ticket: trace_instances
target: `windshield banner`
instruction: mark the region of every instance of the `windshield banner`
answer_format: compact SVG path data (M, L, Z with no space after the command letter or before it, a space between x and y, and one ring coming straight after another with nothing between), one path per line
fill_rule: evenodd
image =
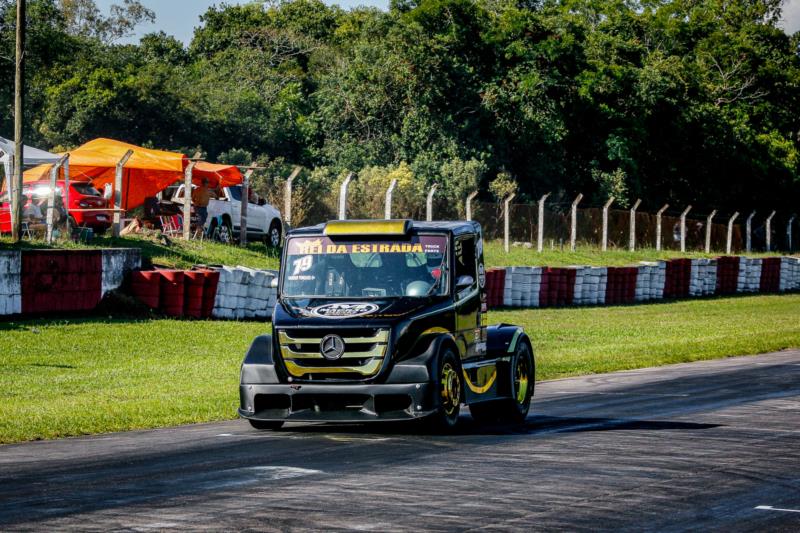
M289 240L288 247L288 255L350 254L369 253L413 253L440 254L444 252L446 239L439 236L421 236L402 241L344 242L335 242L327 237L296 237Z

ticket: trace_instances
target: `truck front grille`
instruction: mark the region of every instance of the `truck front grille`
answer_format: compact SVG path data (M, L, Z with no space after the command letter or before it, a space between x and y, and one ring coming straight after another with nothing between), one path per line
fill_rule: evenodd
M293 377L309 379L364 379L375 375L380 369L386 356L390 330L375 328L339 328L333 329L293 328L278 331L278 338L281 356L288 372ZM322 340L329 334L339 335L344 343L344 351L338 359L331 360L323 356L321 349Z

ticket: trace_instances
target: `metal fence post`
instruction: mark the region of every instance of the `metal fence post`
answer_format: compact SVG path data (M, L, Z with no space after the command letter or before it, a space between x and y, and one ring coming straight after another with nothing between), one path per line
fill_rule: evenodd
M426 221L433 221L433 197L435 193L438 186L437 184L433 184L430 189L426 201Z
M615 198L611 195L605 204L604 203L602 214L602 243L601 248L603 252L607 251L608 231L608 211Z
M187 166L184 173L184 188L183 211L183 240L189 240L190 236L192 192L192 173L197 160L201 159L202 153L198 151L194 155Z
M392 201L393 193L396 187L397 183L397 179L392 179L390 184L386 191L385 196L385 214L384 218L387 220L391 219L392 215Z
M349 185L353 177L353 173L352 172L347 175L345 179L342 183L340 188L339 205L339 211L338 216L339 220L346 220L346 213L347 197Z
M792 215L789 220L787 226L787 241L789 254L793 252L793 248L792 229L793 223L796 217L795 215Z
M247 236L248 220L247 215L249 200L250 184L250 180L254 170L253 168L248 168L243 176L242 187L242 200L240 203L240 246L246 246L247 242Z
M478 194L477 190L471 193L467 196L466 203L466 220L471 222L472 218L472 209L471 205L473 200Z
M746 220L746 252L749 253L751 252L751 246L752 242L751 239L752 221L757 211L753 211Z
M291 226L292 212L292 193L293 181L299 174L301 170L301 166L296 166L287 179L285 184L284 207L284 221L287 229Z
M577 226L577 206L584 196L580 192L573 202L571 208L571 218L570 241L570 247L571 251L575 251L576 247Z
M46 226L46 241L48 244L52 243L53 237L53 230L55 206L56 187L56 183L59 171L65 160L70 156L64 154L52 167L50 171L50 184L48 192L47 201Z
M510 249L509 244L510 222L510 203L515 196L515 193L511 193L504 201L504 248L506 253L508 253Z
M771 221L776 213L774 209L767 218L765 222L765 227L766 249L767 252L771 251Z
M713 210L707 217L705 232L705 253L710 253L711 239L712 221L718 210Z
M669 206L669 204L665 204L657 213L656 218L656 244L655 242L656 251L660 251L662 246L662 216L663 214Z
M735 220L738 216L740 212L735 212L731 217L728 222L727 230L726 249L726 254L731 255L732 239L732 232L733 224Z
M635 251L636 237L636 211L641 203L641 199L637 199L630 211L629 238L629 249L631 252Z
M680 250L683 254L686 250L685 242L686 240L686 217L689 212L692 208L690 204L682 213L680 217Z
M123 181L123 174L124 166L133 154L133 150L128 150L116 165L115 172L114 192L113 196L114 200L114 207L112 233L113 237L117 239L120 235L121 227L122 193Z
M537 251L542 253L543 249L544 220L544 205L546 200L551 193L547 193L541 197L538 203L537 235Z
M65 192L64 202L66 214L67 214L66 219L65 231L66 231L67 238L71 238L72 227L70 219L69 210L70 171L69 170L69 157L67 157L64 162L63 167L63 171L65 184L64 188Z

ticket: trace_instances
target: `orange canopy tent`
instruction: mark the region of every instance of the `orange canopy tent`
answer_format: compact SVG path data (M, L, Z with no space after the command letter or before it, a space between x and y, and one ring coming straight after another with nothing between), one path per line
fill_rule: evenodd
M114 185L116 165L129 149L134 152L124 166L121 195L122 210L129 210L144 204L145 198L153 196L175 182L183 179L185 166L190 162L184 154L144 148L111 139L100 138L89 142L69 152L70 179L77 181L90 181L97 189L103 189L107 184ZM198 184L205 178L209 179L209 184L212 188L218 183L224 186L240 183L243 177L236 166L218 165L200 162L195 165L193 173L193 182ZM24 173L24 182L47 180L52 165L40 165ZM63 168L60 172L60 179L63 179Z
M231 165L214 164L205 162L199 162L195 165L192 175L194 184L199 185L203 179L208 179L210 188L225 187L236 185L241 183L243 179L242 175L238 167Z

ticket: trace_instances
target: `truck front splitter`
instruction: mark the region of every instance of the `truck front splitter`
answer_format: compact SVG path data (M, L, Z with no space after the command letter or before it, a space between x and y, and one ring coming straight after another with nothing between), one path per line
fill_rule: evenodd
M237 410L242 417L255 420L272 421L300 421L355 422L411 420L428 416L437 410L439 399L432 384L426 383L405 384L353 385L333 384L248 384L240 386L241 407Z

